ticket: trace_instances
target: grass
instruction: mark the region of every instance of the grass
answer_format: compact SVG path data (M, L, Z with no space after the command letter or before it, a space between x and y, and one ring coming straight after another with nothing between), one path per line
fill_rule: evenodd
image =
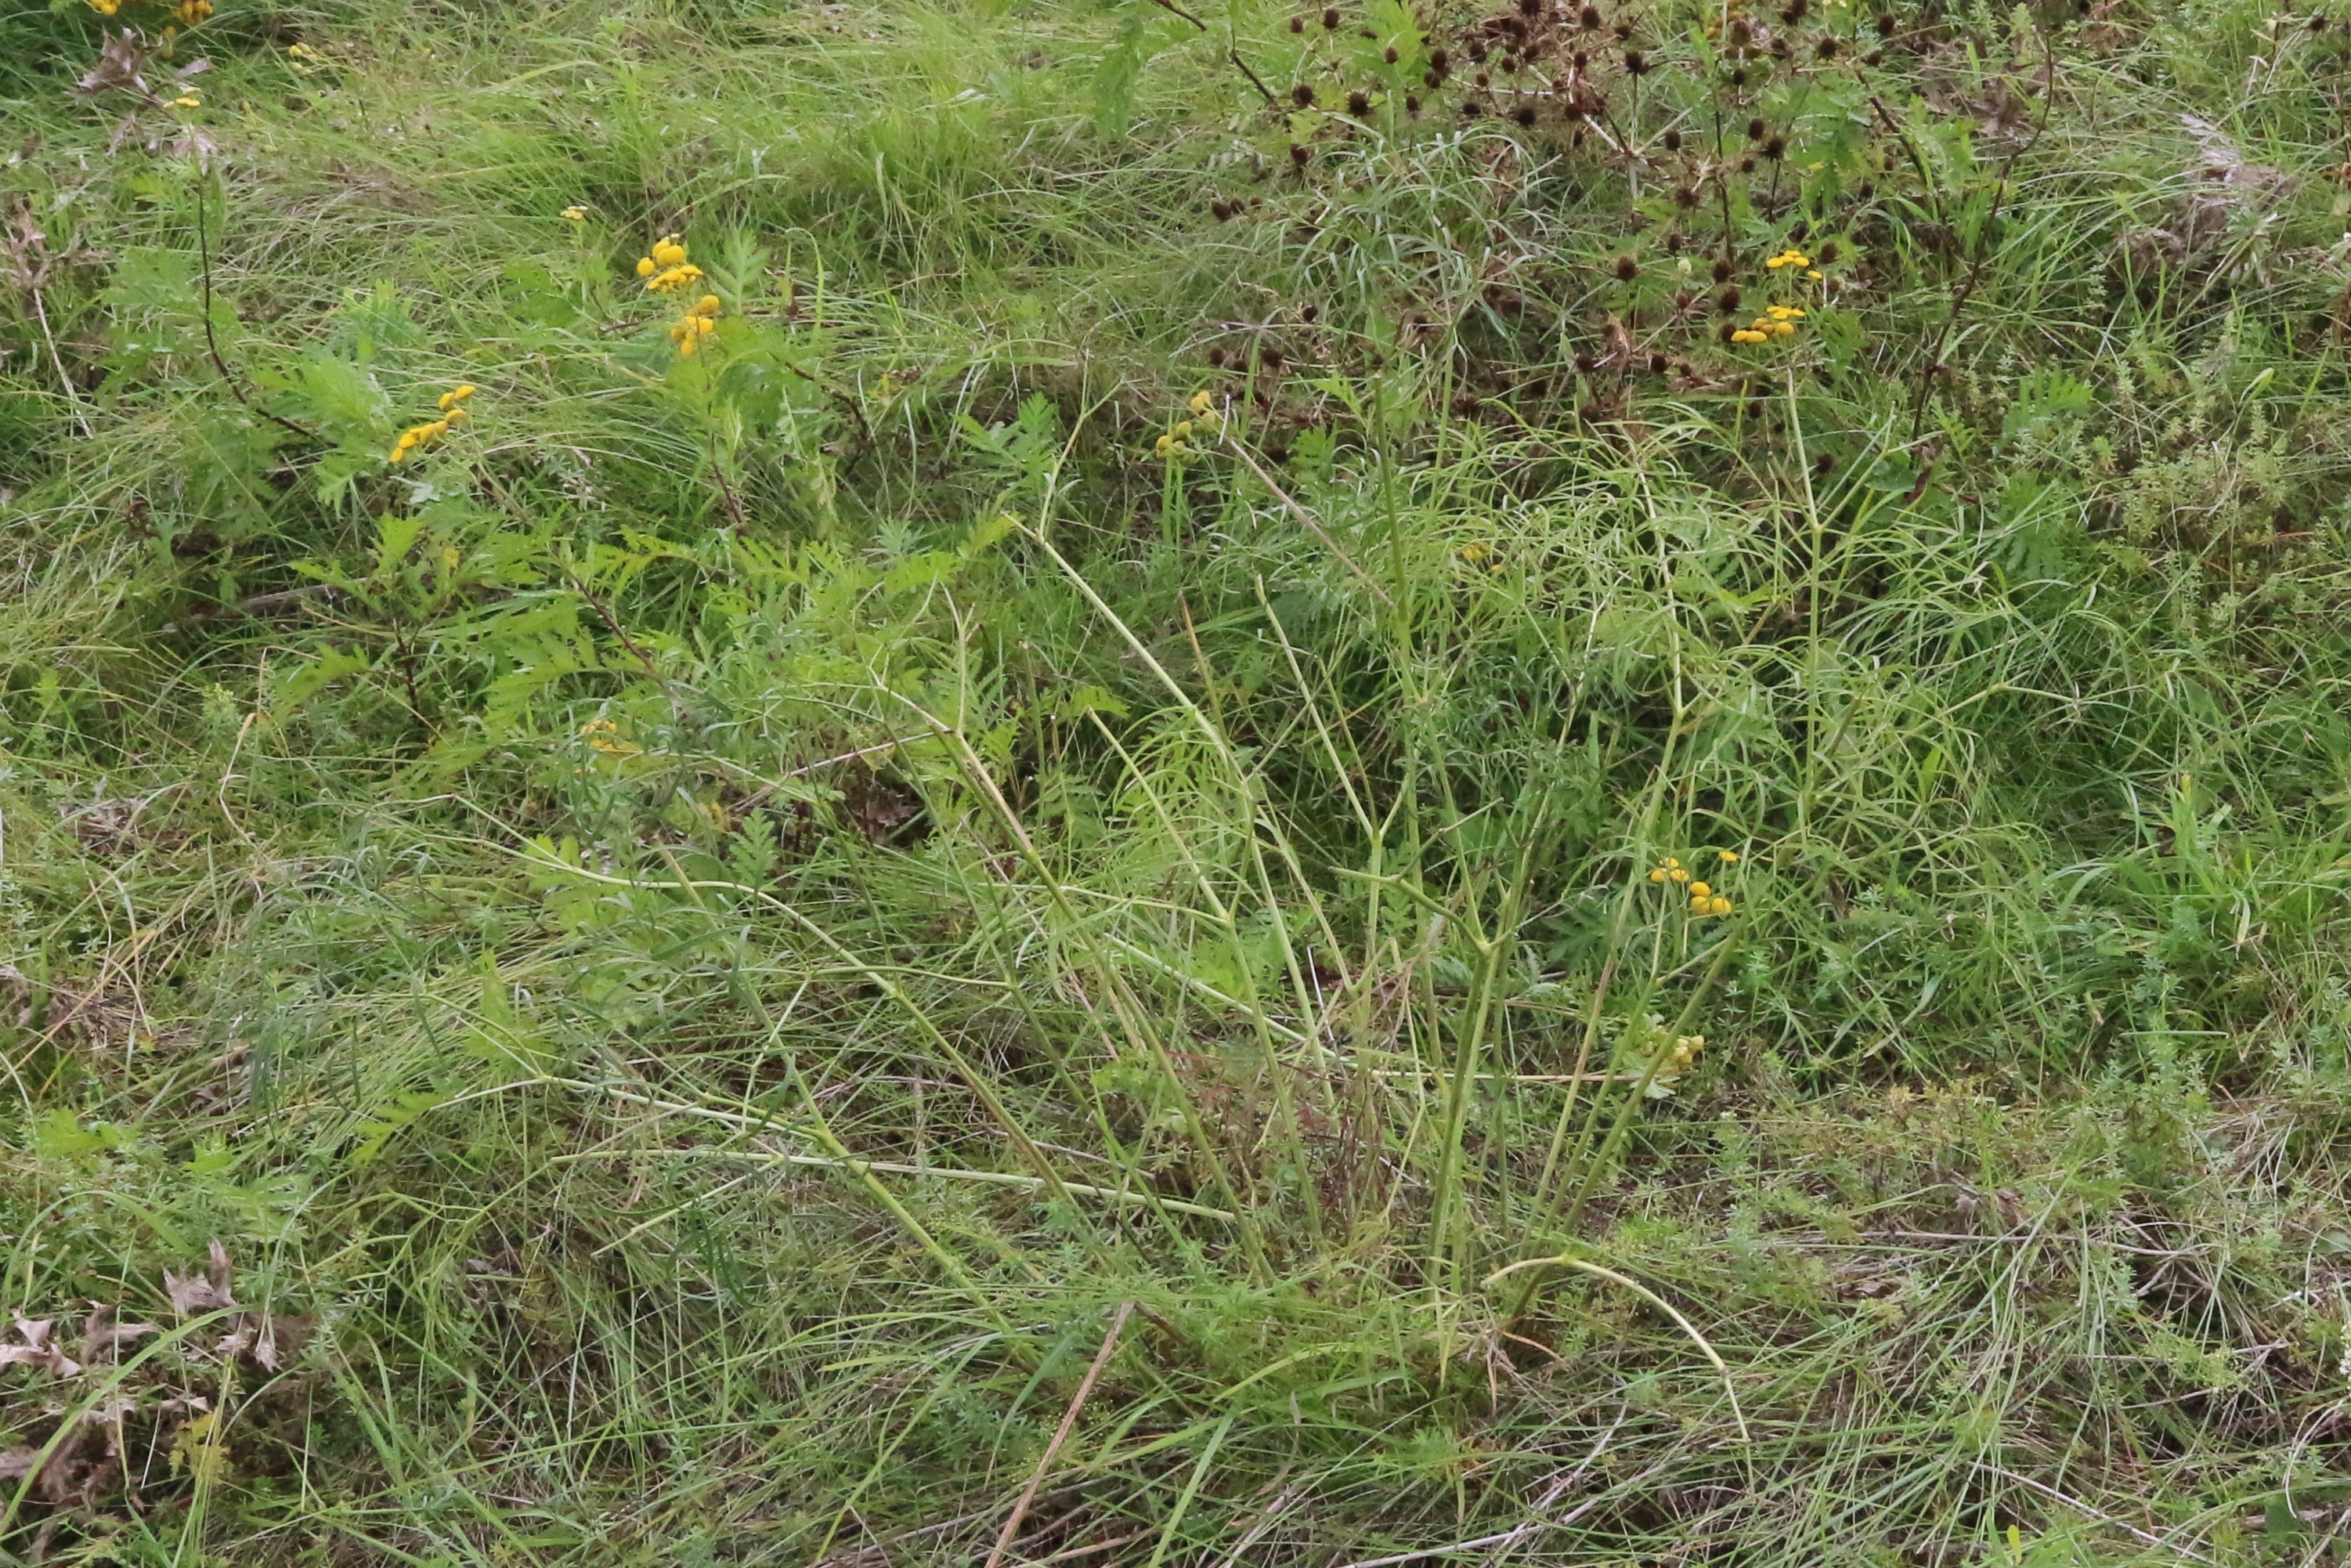
M2351 1521L2342 1378L2350 1361L2351 603L2346 32L2336 19L2242 3L1556 7L1002 3L219 4L213 16L63 0L0 16L0 90L17 144L0 174L0 1552L8 1563L538 1564L1503 1563L2323 1563ZM674 234L703 277L649 293L635 265Z

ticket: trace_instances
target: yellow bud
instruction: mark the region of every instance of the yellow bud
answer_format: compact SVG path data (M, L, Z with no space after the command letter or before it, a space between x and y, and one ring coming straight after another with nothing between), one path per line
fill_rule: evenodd
M1695 881L1690 883L1688 891L1695 899L1710 896L1712 890L1708 884L1701 881Z
M1671 869L1669 874L1672 880L1677 883L1686 883L1691 881L1691 873L1677 864Z
M1731 901L1725 897L1718 895L1709 901L1709 913L1716 915L1727 915L1732 913L1733 906Z
M1651 871L1648 879L1652 883L1662 883L1666 879L1667 873L1661 868Z
M1723 864L1736 864L1740 858L1736 852L1725 850L1718 852L1718 858Z
M1188 406L1195 414L1202 413L1207 411L1212 402L1211 394L1205 389L1196 392L1189 401Z

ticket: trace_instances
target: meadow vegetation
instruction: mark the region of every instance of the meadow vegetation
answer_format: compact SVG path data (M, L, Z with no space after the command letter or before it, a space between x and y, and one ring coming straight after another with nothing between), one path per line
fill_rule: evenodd
M130 1564L2296 1564L2335 1561L2351 1510L2351 19L2256 0L1346 1L1325 12L1255 0L21 0L0 18L0 1562Z

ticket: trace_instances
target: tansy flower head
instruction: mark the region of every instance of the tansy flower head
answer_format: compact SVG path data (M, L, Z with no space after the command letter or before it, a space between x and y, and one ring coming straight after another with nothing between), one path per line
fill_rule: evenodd
M1768 308L1768 313L1775 321L1789 321L1804 319L1806 313L1802 308L1782 305L1772 305Z
M1718 858L1723 864L1734 864L1738 862L1740 857L1734 852L1725 850L1718 852Z
M1668 879L1677 883L1687 883L1692 880L1690 872L1676 864L1667 871Z
M1196 415L1206 413L1212 405L1212 396L1208 391L1203 389L1196 392L1188 402L1187 406L1192 413Z
M1748 329L1742 329L1732 332L1730 340L1736 344L1754 344L1767 341L1766 333Z
M1811 257L1791 246L1779 255L1767 260L1766 265L1768 268L1775 271L1787 267L1811 267Z
M211 17L215 10L212 0L181 0L173 12L183 25L193 26L199 25Z
M680 264L668 267L648 277L646 287L649 291L665 293L678 291L699 280L705 276L701 268L691 264ZM639 275L643 276L642 262Z
M651 258L657 267L665 268L680 266L687 260L687 248L673 235L658 239L652 248Z
M606 756L617 758L626 758L639 754L641 748L629 741L620 733L618 726L610 717L597 717L581 726L579 733L593 749Z
M1708 914L1717 916L1724 916L1732 913L1733 906L1731 901L1727 897L1718 894L1709 900Z
M388 458L389 463L402 463L413 451L419 449L445 435L451 427L451 422L446 418L410 427L402 432Z
M172 100L174 107L188 108L202 108L202 99L193 93L181 96Z
M471 383L464 383L440 395L436 402L437 409L445 413L450 412L473 395L477 389Z
M1781 320L1771 324L1770 330L1775 336L1782 337L1793 335L1795 329L1792 323L1785 320Z
M566 220L576 224L584 223L589 215L587 207L575 204L564 208L560 215Z
M1712 890L1707 883L1700 881L1695 881L1690 883L1688 891L1693 899L1703 899L1711 896Z

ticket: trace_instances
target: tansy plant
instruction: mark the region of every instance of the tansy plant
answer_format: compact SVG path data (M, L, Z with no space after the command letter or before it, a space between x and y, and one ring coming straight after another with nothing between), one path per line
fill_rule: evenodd
M705 277L702 269L689 261L687 246L674 235L663 235L636 264L636 271L649 292L661 294L678 293ZM669 329L669 336L681 356L695 355L702 340L712 333L723 305L716 294L704 293ZM567 218L576 212L584 219L584 209L567 209Z
M1734 906L1729 899L1707 882L1698 879L1696 873L1673 856L1662 857L1647 876L1650 883L1668 886L1687 895L1687 914L1694 917L1722 916L1731 914ZM1735 852L1721 851L1717 852L1718 862L1725 867L1736 864L1739 858Z
M1205 389L1196 392L1187 403L1190 418L1179 420L1155 440L1153 455L1164 461L1171 461L1192 451L1190 441L1197 429L1212 433L1221 424L1222 415L1214 404L1211 393Z
M435 420L413 425L402 431L388 457L390 464L403 463L410 455L446 436L454 428L465 423L471 417L464 405L477 389L466 382L443 393L435 402L440 415Z
M703 270L689 262L687 247L674 235L663 236L654 243L649 255L640 258L636 265L636 274L644 280L648 292L668 293L680 291L704 277Z
M216 13L213 0L173 0L170 6L171 14L181 26L193 27L210 19ZM123 10L127 0L87 0L92 9L102 17L114 18Z

